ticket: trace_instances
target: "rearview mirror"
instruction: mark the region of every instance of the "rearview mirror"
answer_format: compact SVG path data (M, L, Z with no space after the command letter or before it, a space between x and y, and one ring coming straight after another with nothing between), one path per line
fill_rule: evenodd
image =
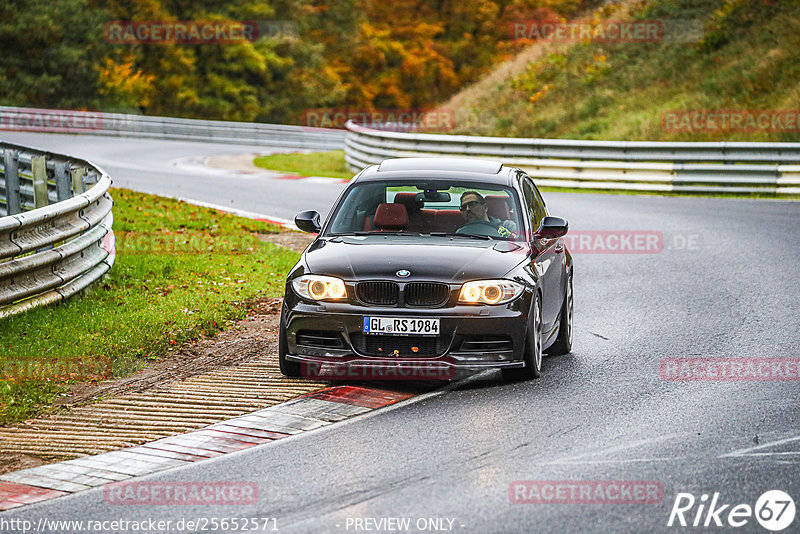
M431 190L427 190L422 193L417 193L416 198L417 202L448 202L451 200L451 196L449 192L443 191Z
M295 217L295 225L302 231L310 233L319 233L321 229L320 218L320 214L312 210L299 213Z
M553 239L561 237L567 234L568 230L568 223L564 218L548 216L543 219L539 228L534 234L535 238Z

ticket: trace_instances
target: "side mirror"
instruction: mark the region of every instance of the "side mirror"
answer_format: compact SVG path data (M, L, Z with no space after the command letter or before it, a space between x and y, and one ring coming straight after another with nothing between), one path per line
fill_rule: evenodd
M534 235L535 238L553 239L561 237L567 234L568 230L568 223L564 218L548 216L543 219L539 228Z
M312 210L306 211L300 213L295 216L295 225L302 231L310 233L319 233L321 229L320 218L320 214L315 211Z

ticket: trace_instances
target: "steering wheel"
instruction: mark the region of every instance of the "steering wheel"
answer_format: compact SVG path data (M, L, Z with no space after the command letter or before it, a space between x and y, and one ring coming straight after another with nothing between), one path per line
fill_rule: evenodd
M494 237L502 237L497 228L493 224L488 221L480 220L476 220L465 223L466 224L458 229L458 232L463 233L469 233Z

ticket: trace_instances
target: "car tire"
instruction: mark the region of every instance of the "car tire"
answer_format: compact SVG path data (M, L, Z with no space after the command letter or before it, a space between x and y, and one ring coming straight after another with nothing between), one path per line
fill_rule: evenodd
M510 382L540 378L542 369L542 339L541 296L536 292L533 311L533 324L529 327L523 354L523 359L526 367L520 368L502 369L501 372L504 380Z
M293 362L286 359L286 356L288 352L288 343L286 337L286 327L284 323L284 317L285 315L282 308L279 332L279 367L282 374L287 377L293 378L297 378L301 377L301 364L298 362Z
M548 350L548 355L561 355L569 353L572 349L573 331L573 311L574 307L573 300L573 282L572 273L570 272L566 288L565 296L560 315L558 336L555 342Z

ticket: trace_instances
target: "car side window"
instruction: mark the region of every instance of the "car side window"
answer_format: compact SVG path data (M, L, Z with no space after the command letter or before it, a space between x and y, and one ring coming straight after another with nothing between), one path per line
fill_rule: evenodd
M531 222L534 231L538 229L543 218L547 215L543 200L536 189L531 179L526 175L522 175L522 187L526 205Z
M347 196L335 215L330 229L330 233L347 233L370 229L375 212L376 207L386 199L386 188L378 184L359 185Z

